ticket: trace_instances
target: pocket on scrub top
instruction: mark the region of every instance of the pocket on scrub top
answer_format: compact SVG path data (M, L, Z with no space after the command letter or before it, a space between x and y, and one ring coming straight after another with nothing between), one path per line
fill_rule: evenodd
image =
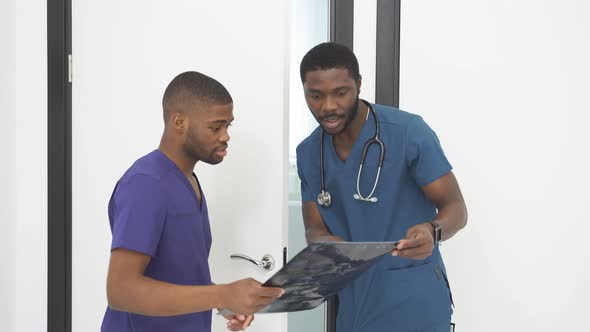
M399 269L387 269L381 271L383 282L392 286L388 292L389 296L399 297L416 306L423 307L425 311L430 311L435 317L442 308L450 308L452 304L449 288L444 273L437 263L432 262L421 265Z
M449 283L448 278L445 271L438 265L437 264L436 269L437 277L439 277L439 279L443 279L447 288L449 295L449 299L451 304L453 308L455 307L452 295L452 291Z
M394 330L407 331L427 327L450 319L452 312L450 305L447 287L444 281L438 279L436 271L437 263L430 262L425 264L399 269L380 269L375 271L373 282L367 290L367 295L356 294L356 305L363 309L357 317L363 317L363 326L374 327L376 332L378 327L387 326Z

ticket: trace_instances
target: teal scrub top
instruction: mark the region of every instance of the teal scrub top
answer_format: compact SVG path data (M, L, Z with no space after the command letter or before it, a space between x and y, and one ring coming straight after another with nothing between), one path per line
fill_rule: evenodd
M347 241L396 241L404 238L408 229L417 224L433 220L436 215L436 207L424 194L420 187L428 184L449 173L452 168L445 155L435 133L420 116L408 113L392 107L372 104L380 124L380 137L385 147L385 155L379 181L374 194L379 200L374 203L355 200L357 175L364 145L375 133L373 114L369 111L369 116L357 138L345 163L338 158L330 135L324 135L324 173L326 189L332 196L331 207L318 206L316 199L321 187L320 178L320 139L321 127L316 128L297 148L297 163L303 202L315 202L324 222L331 232ZM436 245L433 255L424 260L414 260L386 255L372 268L339 293L337 332L388 331L412 331L450 322L452 311L451 295L442 258ZM365 197L371 192L377 171L379 158L379 146L373 143L367 154L360 182L360 192Z

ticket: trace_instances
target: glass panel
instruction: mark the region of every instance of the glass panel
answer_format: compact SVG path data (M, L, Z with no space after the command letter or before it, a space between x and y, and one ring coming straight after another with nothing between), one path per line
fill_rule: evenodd
M300 184L296 167L296 147L318 125L305 104L299 70L299 65L302 58L309 49L318 44L328 40L329 11L328 11L329 1L305 0L291 1L291 18L290 85L289 122L289 190L288 197L289 201L288 208L288 259L290 259L301 250L306 247L303 222L301 212ZM325 304L311 310L288 314L288 331L325 332Z

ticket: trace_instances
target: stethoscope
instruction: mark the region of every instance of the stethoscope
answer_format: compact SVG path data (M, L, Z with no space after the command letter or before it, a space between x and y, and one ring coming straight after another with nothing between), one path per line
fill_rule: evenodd
M378 201L378 198L373 196L380 176L380 172L383 164L384 156L384 145L380 138L380 125L375 112L371 104L363 100L373 115L375 124L375 135L365 143L363 150L358 173L356 185L357 192L352 196L356 200L374 203ZM374 184L372 189L368 196L364 197L360 192L360 180L368 149L373 144L378 144L380 148L380 155L377 172ZM324 168L324 160L323 145L324 131L322 128L320 139L320 167L321 187L321 191L317 196L317 201L320 206L327 207L331 206L331 194L325 189Z

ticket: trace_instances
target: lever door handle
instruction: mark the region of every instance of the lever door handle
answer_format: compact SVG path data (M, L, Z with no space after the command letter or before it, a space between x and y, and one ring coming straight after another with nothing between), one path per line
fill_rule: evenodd
M230 257L232 259L241 259L246 260L264 269L269 270L269 271L273 269L275 265L275 261L273 257L271 255L267 254L263 256L261 260L257 260L253 258L246 255L240 254L231 254Z

